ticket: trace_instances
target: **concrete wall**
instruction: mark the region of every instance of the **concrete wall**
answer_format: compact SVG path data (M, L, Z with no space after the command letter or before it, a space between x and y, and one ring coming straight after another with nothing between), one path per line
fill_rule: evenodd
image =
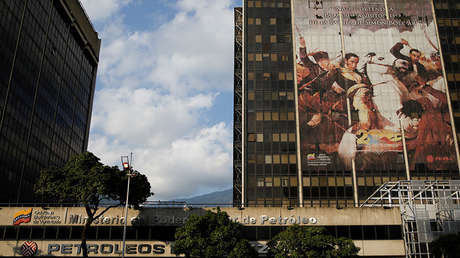
M343 209L327 208L295 208L291 210L281 208L247 208L240 210L237 208L222 208L221 210L226 212L232 220L243 224L247 226L254 226L267 225L278 226L294 224L322 226L345 225L401 225L401 220L399 208L390 209L376 208L347 208ZM146 208L139 210L129 209L128 218L128 225L135 219L143 224L150 225L182 225L191 214L203 215L207 210L217 211L217 208L191 208L191 209L175 208ZM35 206L32 210L31 221L23 225L42 225L46 224L63 225L70 225L81 224L78 218L83 218L87 215L83 207L42 208ZM124 217L123 207L111 208L95 225L118 225L122 224L121 218ZM6 207L1 209L0 216L0 225L12 225L15 214L28 209L23 207Z
M355 245L360 248L358 255L361 256L381 256L386 255L384 256L399 257L397 256L404 257L405 255L405 249L403 240L353 240Z
M246 208L242 210L235 208L222 208L221 210L227 212L232 220L237 221L247 226L284 226L296 223L308 226L355 225L401 225L400 212L398 208L391 209L375 208L348 208L344 209L326 208L296 208L289 210L285 208ZM147 225L182 225L191 214L203 215L208 210L217 210L217 208L192 208L146 208L139 210L129 209L128 216L128 225L141 222ZM83 207L68 207L54 208L32 207L30 222L24 222L18 226L45 225L83 225L86 214ZM389 256L393 257L404 256L404 241L400 240L354 240L355 245L360 248L359 256ZM36 255L46 255L50 254L59 256L78 255L79 241L35 241L41 251ZM159 249L165 250L163 255L170 253L170 243L158 241L129 241L133 249L137 248L137 256L159 256L161 251L153 252L155 243ZM93 225L97 226L123 225L124 208L120 207L110 209ZM99 248L98 256L118 256L117 251L121 245L121 241L98 240L89 242L93 248ZM0 209L0 225L7 226L13 224L13 220L18 214L31 209L24 207L5 207ZM20 250L25 241L0 241L0 254L12 254ZM266 241L258 241L253 243L261 251L266 250L265 245ZM140 253L150 248L152 251L149 255ZM100 251L104 244L105 255L101 255Z

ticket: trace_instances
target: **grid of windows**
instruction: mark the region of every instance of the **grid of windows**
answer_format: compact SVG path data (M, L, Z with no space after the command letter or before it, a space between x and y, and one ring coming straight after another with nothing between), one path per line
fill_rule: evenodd
M441 45L443 53L448 82L449 89L451 97L455 124L455 128L460 128L460 103L458 86L460 86L460 29L459 31L460 23L460 6L457 0L434 0L438 25L438 29L440 36ZM457 137L459 138L460 134L457 133Z
M290 8L290 1L246 1L244 13L245 21L245 47L244 51L245 59L245 111L245 150L246 199L247 205L279 206L284 205L297 205L298 195L298 186L297 171L295 106L292 55Z
M86 149L87 133L90 111L90 104L97 64L85 51L84 45L74 30L59 1L1 0L0 5L0 32L2 36L2 43L0 47L0 97L0 158L2 166L0 174L3 179L0 188L0 202L34 202L32 190L40 168L63 165L68 158Z
M0 227L0 239L5 240L80 240L83 226L49 226L45 227L35 226L23 226L19 227L10 226L6 227ZM336 237L346 237L355 240L398 240L402 239L402 229L400 225L388 225L382 226L364 225L362 226L325 226L326 230L332 235ZM175 241L174 234L176 230L177 226L143 226L141 227L127 227L126 236L126 240L144 240ZM260 241L269 240L287 228L284 226L247 226L243 228L243 237L251 241ZM89 227L88 240L121 240L123 233L123 227L119 226L98 226L98 227Z
M333 236L338 237L345 237L354 240L402 240L402 229L400 225L388 225L382 226L364 225L362 226L327 226L323 227ZM253 241L270 240L279 233L285 230L287 228L283 226L247 226L243 228L244 230L244 235L248 240Z
M40 226L23 226L19 227L15 226L8 226L6 227L0 227L0 239L5 240L80 240L83 228L83 226L48 226L44 227ZM149 240L174 241L174 236L177 226L144 226L140 227L127 227L126 236L126 240ZM123 226L102 226L94 227L89 227L88 240L122 240L123 232Z
M298 187L302 187L303 206L345 207L354 205L353 194L352 172L344 169L327 170L303 169L302 174L302 182L298 182L296 152L296 126L293 69L292 35L290 1L284 0L245 1L244 6L245 27L244 64L244 92L245 106L244 115L245 127L243 131L245 138L244 146L245 196L245 205L260 206L299 205ZM457 87L460 83L460 5L454 0L435 0L435 9L454 115L456 128L460 128L460 96ZM399 163L398 167L403 167L404 161L402 154L396 161L383 155L379 158L386 160L383 166L357 172L357 188L359 203L365 200L383 183L388 181L407 180L405 171L393 168L394 162ZM458 171L430 171L426 166L416 165L415 171L411 171L411 178L415 180L432 180L459 179Z

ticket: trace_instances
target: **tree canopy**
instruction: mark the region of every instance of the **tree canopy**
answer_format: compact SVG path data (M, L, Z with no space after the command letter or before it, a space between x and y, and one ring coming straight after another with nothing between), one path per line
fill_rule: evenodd
M92 222L101 216L112 207L125 204L128 177L126 171L120 171L117 166L113 167L104 165L100 162L99 158L89 152L85 152L72 158L61 168L53 168L43 169L35 186L35 192L41 195L50 202L80 204L84 206L88 219L85 224L82 234L82 244L83 256L87 257L86 239L88 230ZM145 175L135 173L137 176L131 178L129 200L129 204L136 207L141 203L146 201L148 197L152 195L150 191L150 184ZM105 207L98 213L100 203L104 198L116 203L114 205Z
M176 254L183 254L187 257L257 257L257 253L247 240L242 237L242 225L234 222L229 219L227 213L221 212L218 208L217 213L209 211L203 216L192 214L184 225L176 230L175 237L175 241L173 249Z
M449 258L458 257L458 256L460 252L460 234L448 234L440 237L431 243L430 246L431 251L435 258L436 257L440 257Z
M356 256L359 250L353 243L351 239L345 238L337 238L329 234L325 228L321 227L309 227L296 225L292 225L282 232L277 235L271 240L267 244L269 248L269 254L275 257L293 257L297 258L306 257L352 257Z

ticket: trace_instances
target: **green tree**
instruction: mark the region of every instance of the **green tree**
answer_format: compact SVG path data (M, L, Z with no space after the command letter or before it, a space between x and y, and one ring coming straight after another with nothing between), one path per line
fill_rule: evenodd
M322 227L312 227L293 225L277 235L271 240L267 244L269 248L269 254L275 257L293 257L297 258L304 257L351 257L356 256L359 250L353 243L352 240L345 238L336 238L328 233L326 229Z
M84 226L81 236L82 257L88 257L86 242L89 229L93 221L100 217L111 208L125 204L127 184L128 178L125 171L121 171L116 167L111 167L103 165L96 156L89 152L85 152L70 159L63 168L51 168L42 170L39 179L35 185L35 192L51 202L64 203L77 203L83 205L88 218ZM145 175L137 174L137 176L131 178L130 187L129 203L137 208L140 203L145 202L148 197L152 195L150 191L150 184ZM117 204L100 208L100 202L105 199L118 202Z
M458 257L460 253L460 235L458 234L448 234L440 237L431 243L430 246L431 251L435 258L436 257L440 257L449 258Z
M251 246L247 240L242 238L242 225L231 221L226 212L221 212L219 208L216 213L208 211L202 216L192 214L184 225L176 230L175 237L175 241L173 249L176 254L183 254L187 257L257 257L257 252Z

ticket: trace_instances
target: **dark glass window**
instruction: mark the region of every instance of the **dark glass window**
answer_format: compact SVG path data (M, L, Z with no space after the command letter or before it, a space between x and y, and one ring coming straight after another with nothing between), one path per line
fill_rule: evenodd
M60 240L69 239L70 237L70 227L65 227L65 226L63 227L59 227L58 232L58 239Z
M18 227L6 227L5 230L5 235L4 239L7 240L15 240L17 239Z
M49 226L45 227L45 239L56 239L57 235L57 232L58 230L56 226ZM80 237L81 239L81 236Z
M76 226L71 228L71 239L81 239L81 236L83 228L78 226Z

